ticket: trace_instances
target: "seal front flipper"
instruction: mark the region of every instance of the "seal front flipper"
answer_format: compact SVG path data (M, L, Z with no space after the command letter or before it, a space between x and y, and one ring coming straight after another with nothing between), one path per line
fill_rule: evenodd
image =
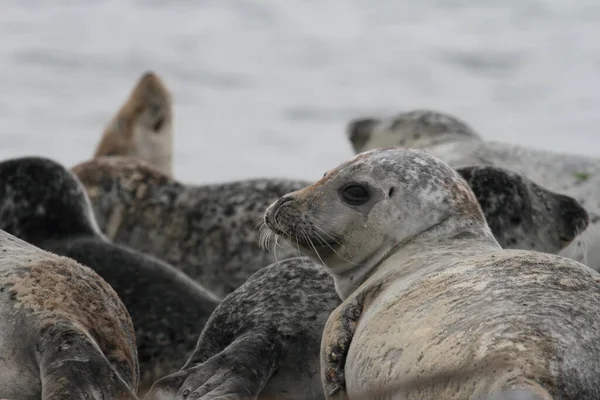
M252 333L241 336L222 351L201 364L188 368L189 363L180 371L162 378L153 385L146 399L151 400L161 400L171 399L184 400L201 399L205 400L219 398L252 400L256 399L269 379L276 370L283 351L283 346L273 340L273 332L266 331L261 334L253 330Z
M324 330L321 348L321 361L322 381L326 399L347 399L344 371L347 354L359 320L365 306L366 301L372 297L372 294L377 293L380 289L382 285L377 285L363 292L352 298L347 300L335 310L331 313Z
M112 365L89 336L77 328L63 324L57 324L46 331L41 338L38 347L40 351L39 355L40 373L42 385L42 400L64 400L81 398L99 400L110 398L125 400L138 400L135 394L135 389L128 386L120 374L126 373L127 366Z

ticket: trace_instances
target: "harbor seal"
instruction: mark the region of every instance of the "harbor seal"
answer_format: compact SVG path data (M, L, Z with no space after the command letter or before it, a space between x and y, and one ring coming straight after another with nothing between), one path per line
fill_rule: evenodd
M112 398L137 399L138 369L134 331L130 317L125 307L111 287L92 270L70 259L44 251L0 229L0 397L8 399L39 400L102 399Z
M502 249L492 234L473 192L463 178L443 161L421 150L387 147L364 152L328 172L324 178L308 187L281 197L268 208L264 217L266 225L275 233L297 241L303 254L326 266L334 278L336 291L344 301L329 317L324 330L321 348L321 374L327 398L355 398L391 388L403 379L476 365L488 366L492 373L407 391L405 399L484 399L508 390L521 390L540 400L558 398L597 399L600 393L600 340L596 337L600 324L600 273L576 261L547 253ZM389 393L377 398L395 398Z
M310 185L311 181L267 178L207 185L186 185L167 176L142 161L123 157L102 157L77 165L72 169L86 188L92 203L94 212L101 230L114 241L153 255L181 269L221 298L238 287L259 269L276 261L299 255L295 244L282 240L272 247L272 252L265 251L259 244L268 241L264 231L258 231L256 221L261 219L268 205L282 195ZM587 223L587 215L584 209L568 198L551 193L522 177L494 167L478 168L469 166L458 170L469 177L487 218L502 246L557 252L566 246L578 229L583 229Z
M149 163L167 175L172 175L173 119L172 95L164 83L155 72L149 71L141 76L126 102L122 106L106 127L93 157L110 156L125 156L136 157Z
M41 157L21 157L0 162L0 228L44 250L71 258L91 268L113 287L127 308L134 324L140 369L140 386L148 386L161 377L178 370L184 360L188 358L194 350L198 337L210 315L218 305L219 299L200 285L175 268L157 259L126 247L109 242L100 232L95 221L85 190L72 173L55 161Z
M320 380L319 350L323 328L329 315L340 303L330 275L324 268L304 256L284 260L266 267L253 274L245 283L223 299L212 315L200 337L196 350L180 371L155 382L147 400L215 398L242 399L261 398L311 400L323 399L323 392Z
M416 110L396 115L389 118L360 118L352 120L347 124L346 133L355 151L360 152L379 147L400 146L422 149L442 159L454 168L476 164L491 165L509 169L525 176L546 189L575 198L590 214L591 223L582 234L559 254L584 263L600 271L600 158L571 154L564 154L494 141L485 140L468 124L453 115L431 110Z

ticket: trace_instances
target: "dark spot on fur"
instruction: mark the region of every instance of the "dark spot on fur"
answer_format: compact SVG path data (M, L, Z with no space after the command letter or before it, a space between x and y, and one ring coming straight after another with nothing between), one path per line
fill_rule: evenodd
M391 197L393 195L394 191L394 189L396 188L392 187L389 189L388 196Z

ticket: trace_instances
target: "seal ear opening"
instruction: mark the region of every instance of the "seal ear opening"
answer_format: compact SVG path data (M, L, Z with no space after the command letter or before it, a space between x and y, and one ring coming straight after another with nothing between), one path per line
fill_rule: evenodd
M392 187L389 189L388 196L389 197L391 198L394 192L395 188L393 187Z
M165 119L164 117L160 117L153 125L152 128L155 133L158 133L164 124Z

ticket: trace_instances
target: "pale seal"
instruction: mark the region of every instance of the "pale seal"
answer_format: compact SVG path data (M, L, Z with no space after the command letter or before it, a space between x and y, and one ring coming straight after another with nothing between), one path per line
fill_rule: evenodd
M21 157L0 162L0 228L47 251L71 258L92 269L111 285L121 298L132 318L136 334L140 367L140 386L149 387L156 379L178 370L182 363L192 354L198 337L210 315L218 304L218 299L197 283L175 268L159 260L126 247L109 242L100 232L94 219L85 190L74 175L57 162L41 157Z
M173 108L172 95L164 83L155 72L148 71L139 79L126 101L107 125L95 152L94 157L109 156L128 156L138 158L149 163L167 175L172 175L173 129Z
M393 398L393 393L381 393L396 386L403 380L476 365L486 366L491 373L464 377L461 381L445 382L406 391L406 399L485 399L503 391L517 390L528 392L533 398L546 400L557 398L597 399L600 393L600 342L597 333L600 328L600 274L577 261L546 253L502 249L493 236L474 194L462 177L447 164L421 150L394 148L373 150L358 155L329 172L315 184L280 198L265 212L265 223L276 233L297 241L303 253L326 266L334 277L336 290L344 302L330 315L324 330L321 348L321 373L327 398L354 398L377 392L381 398Z
M112 399L119 397L125 399L136 399L138 380L138 366L134 330L126 308L112 288L92 270L68 258L49 253L0 230L0 398L29 400Z
M346 133L356 152L361 152L379 147L400 146L422 149L440 158L455 168L475 164L492 165L509 169L525 176L546 189L573 197L587 210L591 217L591 223L585 231L559 254L585 263L595 269L600 271L600 158L571 154L564 154L494 141L484 140L471 126L450 114L429 110L415 110L396 115L389 118L361 118L350 121L346 128Z
M269 252L260 247L260 242L266 238L256 227L268 205L282 195L310 185L309 181L264 178L207 185L186 185L166 176L142 161L119 157L102 157L75 166L73 170L84 185L90 197L100 229L112 240L158 257L179 268L213 292L222 297L234 290L259 269L276 261L299 255L295 244L282 240ZM564 248L575 235L576 230L585 228L587 217L586 211L569 198L552 194L522 177L497 168L464 167L458 171L467 175L490 223L502 246L557 252Z
M266 267L255 273L239 288L224 298L211 317L200 337L194 353L180 371L162 379L155 383L148 398L153 400L180 399L252 399L261 398L311 400L323 399L323 392L320 380L319 350L323 328L330 313L341 303L333 287L333 280L324 268L305 257L287 259Z

